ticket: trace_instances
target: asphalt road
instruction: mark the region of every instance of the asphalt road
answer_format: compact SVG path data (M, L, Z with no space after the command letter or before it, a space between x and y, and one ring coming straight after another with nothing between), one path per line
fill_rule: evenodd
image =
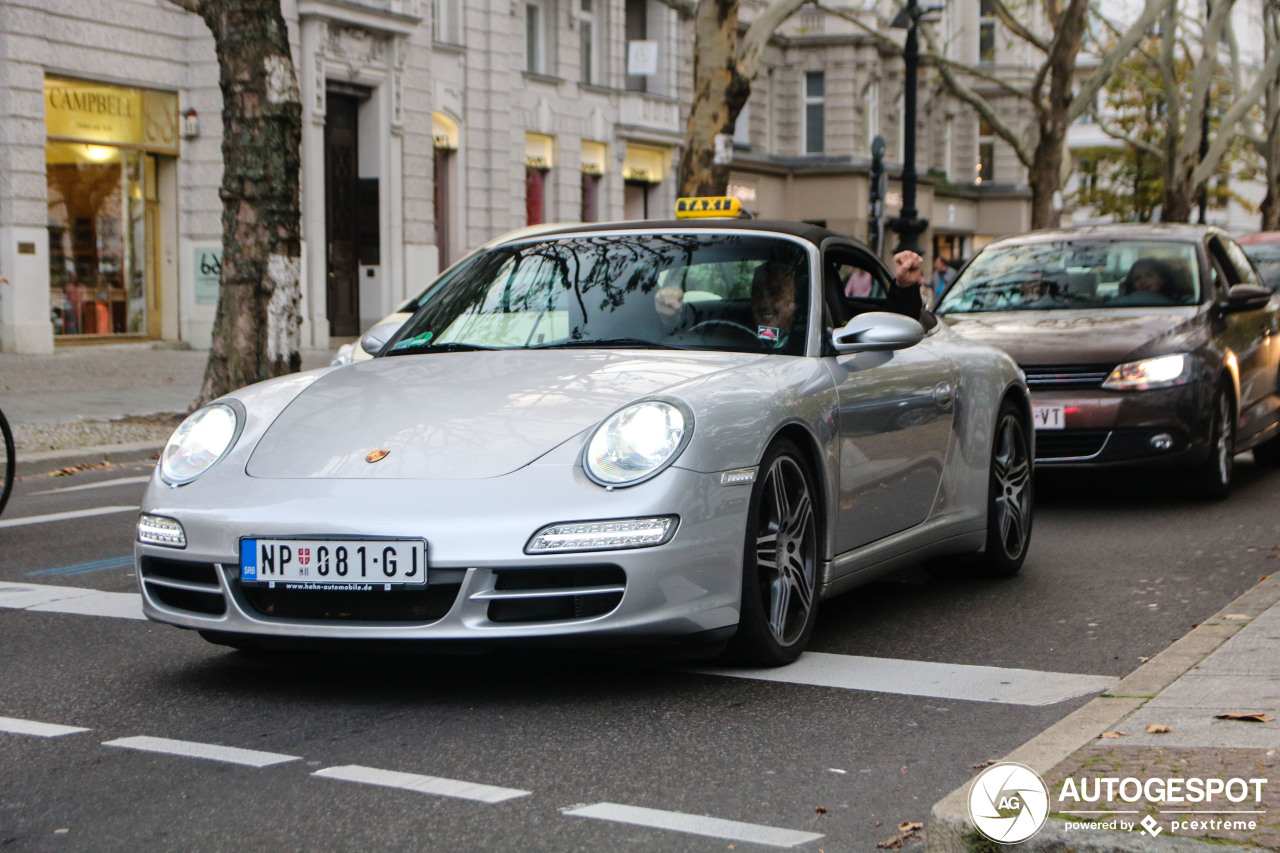
M1042 478L1031 553L1022 575L1006 582L906 571L825 604L812 647L824 671L850 670L852 681L832 686L763 680L717 666L693 671L659 659L540 653L448 658L374 652L249 655L210 646L193 633L124 616L136 590L130 560L135 513L127 510L31 523L36 516L138 505L147 465L24 478L0 523L0 822L3 851L272 850L590 851L873 850L904 821L925 821L931 804L974 775L976 766L1006 753L1094 697L1101 686L1049 704L1029 704L1022 686L1044 679L1071 692L1069 673L1115 678L1126 675L1275 568L1280 474L1256 471L1247 455L1239 457L1237 492L1221 505L1184 501L1161 478ZM101 615L7 607L10 584L74 588L126 595L99 599L124 611ZM1003 701L955 698L956 684L989 677ZM871 691L857 679L878 666L889 675ZM74 727L74 732L39 730L38 724Z

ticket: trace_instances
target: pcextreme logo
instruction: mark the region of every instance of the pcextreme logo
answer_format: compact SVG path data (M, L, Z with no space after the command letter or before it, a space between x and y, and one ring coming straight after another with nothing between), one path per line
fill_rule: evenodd
M1004 762L987 767L972 783L968 800L969 816L976 828L988 839L1003 844L1015 844L1030 838L1042 828L1049 813L1049 793L1043 780L1036 772L1021 764Z

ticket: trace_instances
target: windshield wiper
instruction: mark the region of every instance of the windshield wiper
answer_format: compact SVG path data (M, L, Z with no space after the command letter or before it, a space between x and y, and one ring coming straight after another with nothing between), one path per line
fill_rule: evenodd
M661 343L646 339L628 337L619 337L606 339L574 340L534 345L527 349L583 348L628 348L682 350L687 348L675 345Z
M458 342L449 343L425 343L399 348L394 348L383 354L387 356L443 352L458 352L485 351L510 349L506 347L494 347Z

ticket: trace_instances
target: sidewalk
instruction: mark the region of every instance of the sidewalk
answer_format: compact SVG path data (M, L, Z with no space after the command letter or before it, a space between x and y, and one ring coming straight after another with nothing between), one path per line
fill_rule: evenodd
M0 353L0 407L14 431L19 476L40 473L70 466L151 458L156 457L200 390L208 355L205 351L153 347L144 343L59 348L53 355L39 356ZM328 352L303 352L303 370L327 365L332 355Z
M1006 847L984 840L968 819L968 783L935 805L925 831L927 853L989 853L1005 849L1050 853L1120 853L1125 850L1164 853L1220 853L1280 849L1280 611L1280 574L1266 579L1131 674L1109 692L1082 707L1002 759L1023 764L1043 776L1050 790L1050 816L1042 830L1022 844ZM144 343L60 349L51 356L0 355L0 405L15 430L19 475L37 474L70 466L155 458L202 385L206 352L155 348ZM1065 779L1093 781L1099 777L1137 778L1267 779L1261 804L1216 802L1215 809L1264 811L1254 831L1171 829L1171 821L1195 816L1167 814L1173 810L1208 810L1204 804L1159 807L1146 801L1081 803L1075 809L1114 810L1133 825L1149 814L1161 824L1160 832L1072 829L1057 795ZM1216 714L1254 712L1276 719L1265 722L1215 720ZM305 352L303 369L327 366L330 352ZM1080 815L1075 822L1104 820L1104 815ZM1168 727L1168 733L1149 733L1150 725Z
M1233 851L1280 850L1280 653L1280 575L1270 576L1120 682L1115 687L1000 760L1024 764L1042 776L1050 792L1049 817L1041 831L1023 843L1004 847L981 838L968 818L969 783L936 804L926 828L926 853L985 853L1004 849L1042 853L1122 853L1129 850L1156 853L1229 853ZM1131 802L1103 797L1097 802L1065 802L1059 797L1065 780L1073 779L1077 791L1093 791L1098 779L1191 779L1266 779L1260 804L1250 795L1236 804L1219 795L1212 803L1156 804L1136 794ZM1129 831L1075 828L1073 824L1117 820L1137 825L1149 814L1155 821L1155 836L1138 825ZM1216 719L1222 713L1249 714L1258 712L1275 720L1251 722ZM1257 821L1255 830L1226 830L1215 824L1240 819ZM1066 816L1063 812L1087 809L1103 813ZM1188 827L1172 827L1173 821L1186 822ZM1213 809L1237 814L1206 814Z

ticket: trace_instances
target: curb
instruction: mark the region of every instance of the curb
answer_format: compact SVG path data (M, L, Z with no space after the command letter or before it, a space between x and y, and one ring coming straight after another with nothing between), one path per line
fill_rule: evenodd
M144 441L111 445L103 445L57 451L49 451L20 455L16 458L15 475L20 477L44 474L68 467L97 465L104 462L119 463L157 459L166 442Z
M1120 722L1201 662L1261 614L1280 601L1280 574L1263 580L1115 685L1111 690L1083 706L999 760L1024 764L1043 776L1076 751L1094 741L1099 733L1116 728ZM1152 838L1134 833L1083 830L1068 832L1050 819L1038 834L1014 847L1029 853L1118 853L1157 851L1164 853L1257 853L1257 847L1205 842L1185 837ZM926 831L925 853L965 853L1004 849L1003 845L975 846L976 831L968 821L967 804L969 781L934 805ZM1225 619L1226 614L1247 614L1249 620Z

